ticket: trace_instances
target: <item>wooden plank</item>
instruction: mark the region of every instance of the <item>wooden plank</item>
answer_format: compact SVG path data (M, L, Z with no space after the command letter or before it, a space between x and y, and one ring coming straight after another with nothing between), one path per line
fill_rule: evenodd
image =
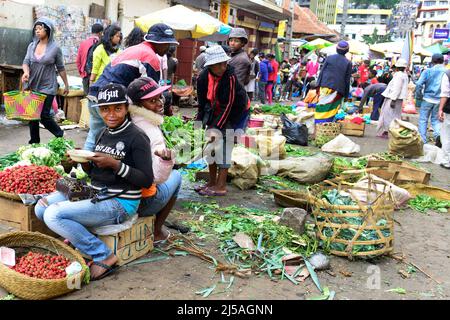
M401 165L402 161L396 161L378 160L370 159L369 158L367 167L369 168L374 167L388 167L390 163L397 164Z
M414 167L405 163L403 163L400 165L390 163L388 169L390 171L397 171L399 172L398 179L399 180L403 182L407 182L408 181L421 183L426 184L428 184L430 179L431 174L421 169L417 168Z
M7 221L16 223L20 225L20 230L24 231L28 231L29 223L28 219L29 213L28 208L20 202L4 198L0 198L0 221Z

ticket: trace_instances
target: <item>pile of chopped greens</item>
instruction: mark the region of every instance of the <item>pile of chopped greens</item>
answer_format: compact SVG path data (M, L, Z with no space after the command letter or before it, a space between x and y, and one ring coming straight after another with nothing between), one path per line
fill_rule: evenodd
M450 208L450 201L442 201L438 200L435 198L427 195L421 194L419 195L413 199L409 200L408 204L411 208L420 212L423 213L427 212L428 210L432 210L437 211L443 213L447 213L449 208Z
M200 128L194 128L194 121L189 121L185 122L180 116L173 116L169 117L165 117L164 123L162 124L162 128L165 138L167 148L174 150L177 154L176 161L179 164L188 164L197 156L201 154L204 140L204 131Z
M273 105L263 105L262 104L261 109L264 113L277 114L275 115L288 114L295 114L296 112L292 110L292 107L290 106L285 106L277 103Z
M219 240L219 248L228 262L237 266L241 269L250 269L257 272L267 272L270 277L274 278L272 271L278 269L283 269L282 257L289 253L297 253L308 257L317 250L318 242L306 234L298 235L289 227L283 226L274 221L280 211L273 212L264 210L244 208L236 206L221 208L215 203L209 204L186 202L182 205L197 217L203 215L202 222L195 218L188 222L193 232L201 239L210 235ZM239 232L244 233L250 237L255 245L256 250L241 248L232 238Z
M333 205L347 205L351 206L358 204L349 196L351 195L335 190L329 190L322 193L321 198ZM331 222L337 224L348 224L357 226L361 226L365 221L363 217L335 217L330 219ZM341 228L338 232L336 239L352 240L357 233L359 229L349 228ZM364 252L378 250L384 248L384 244L377 244L375 245L357 245L353 246L352 251L353 255L359 252ZM359 241L364 241L379 240L380 238L376 230L365 229L356 240ZM332 242L322 243L326 250L345 251L346 245L342 243ZM329 238L333 238L335 231L330 227L324 227L322 231L325 236ZM384 219L379 219L376 223L377 226L386 226L388 222ZM389 228L380 230L384 237L390 237L390 232ZM359 211L348 211L336 210L335 212L342 214L356 213ZM325 218L318 216L317 221L325 221Z
M290 144L286 144L285 147L286 151L288 156L295 157L302 157L311 156L312 154L310 151L300 147L294 147L294 146Z
M259 179L259 184L256 186L260 189L264 190L275 189L284 190L288 189L293 190L300 190L305 188L299 183L293 180L286 178L274 175L268 175L266 176L260 176Z
M17 152L14 152L10 153L1 157L0 158L0 171L4 170L7 167L11 166L20 161L20 157L18 153Z

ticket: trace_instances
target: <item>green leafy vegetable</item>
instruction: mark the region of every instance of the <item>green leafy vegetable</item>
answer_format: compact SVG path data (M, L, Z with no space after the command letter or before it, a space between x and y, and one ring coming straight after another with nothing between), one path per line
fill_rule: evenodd
M409 200L408 205L413 209L423 213L427 212L429 210L434 210L439 212L446 213L448 212L448 208L450 208L450 201L441 201L427 195L421 194L419 195L413 199Z
M283 114L281 113L288 114L295 114L295 112L293 111L291 106L285 106L277 103L272 106L268 105L263 105L261 106L261 110L265 113L269 113L279 115Z

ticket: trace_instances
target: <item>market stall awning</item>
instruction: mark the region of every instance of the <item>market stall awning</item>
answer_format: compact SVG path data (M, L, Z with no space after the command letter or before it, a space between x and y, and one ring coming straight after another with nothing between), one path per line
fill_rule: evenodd
M291 14L289 11L282 8L274 3L268 1L262 0L230 0L230 4L234 5L242 9L268 18L276 21L285 20L291 18Z
M368 45L364 43L354 40L350 40L348 41L349 45L349 52L356 55L368 55L370 50ZM336 53L336 50L337 44L333 45L322 49L321 52L328 55Z
M424 49L432 54L440 53L443 54L447 53L450 51L449 48L448 48L440 43L437 43L430 46L424 48Z
M177 5L172 7L171 7L148 14L135 20L135 25L141 28L145 33L153 25L157 23L164 23L168 25L176 31L176 36L178 39L189 38L194 38L196 39L217 34L227 35L231 31L231 27L212 17L205 13L194 11L182 5Z
M307 43L302 46L302 50L304 48L310 51L321 49L328 47L333 46L333 43L323 39L319 38Z
M388 56L394 54L401 54L403 49L404 43L403 41L399 41L395 42L391 42L372 44L369 49L375 52L382 53L386 56ZM424 56L432 56L431 52L428 51L423 48L419 45L415 45L414 48L413 53L417 55Z

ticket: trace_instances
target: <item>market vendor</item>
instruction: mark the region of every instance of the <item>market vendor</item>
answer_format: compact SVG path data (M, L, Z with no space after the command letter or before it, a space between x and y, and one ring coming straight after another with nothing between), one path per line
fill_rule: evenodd
M140 203L142 188L148 188L154 183L149 137L129 120L128 103L125 86L114 84L108 84L100 89L98 103L99 112L107 127L99 133L96 139L95 148L95 156L87 158L91 162L83 164L83 169L90 175L92 188L100 193L94 198L75 202L68 201L68 196L58 191L40 200L35 207L36 216L41 220L53 231L66 239L83 253L92 257L93 261L90 267L91 280L98 280L111 273L118 259L104 243L90 232L89 228L118 224L124 222L136 213Z
M181 186L182 180L181 174L176 170L172 170L175 163L175 152L166 147L164 135L160 128L164 121L163 115L164 111L164 99L163 92L169 89L171 86L159 86L153 78L146 77L142 77L133 81L129 86L127 92L133 103L129 108L132 120L134 124L145 132L149 138L152 154L152 163L154 175L154 181L151 187L143 190L139 213L140 216L147 216L156 215L154 231L154 244L162 244L170 237L170 233L163 225L175 203Z
M350 81L352 70L352 63L344 56L349 50L349 44L345 41L340 41L336 48L337 54L331 55L327 58L323 66L317 81L318 86L317 91L319 94L319 100L316 106L315 115L315 122L318 123L334 122L334 117L338 112L343 100L348 98L350 87Z
M231 166L231 155L234 144L235 129L243 115L247 106L248 100L244 86L238 81L232 67L226 64L230 59L220 45L206 49L206 59L205 68L199 76L197 91L199 105L198 109L197 120L202 122L207 128L206 136L210 138L211 144L215 146L214 153L207 160L209 167L209 182L205 185L194 188L199 194L207 196L222 196L226 195L227 191L226 185L228 170Z
M90 122L88 135L83 149L92 151L94 148L96 135L106 126L100 116L98 108L95 107L99 89L103 86L109 83L117 83L127 87L133 80L143 76L148 76L152 78L156 81L160 81L160 72L161 68L158 56L162 56L166 54L171 44L174 45L179 45L174 36L174 31L169 26L159 23L152 26L148 31L144 38L144 42L126 49L122 52L106 66L102 74L99 78L90 88L88 97L89 101Z
M359 106L360 112L363 111L363 107L368 101L370 97L373 97L373 109L371 115L371 120L378 121L379 117L379 110L381 107L384 101L384 97L382 94L386 88L387 86L386 84L382 83L376 83L368 86L364 89L363 97L362 98Z

